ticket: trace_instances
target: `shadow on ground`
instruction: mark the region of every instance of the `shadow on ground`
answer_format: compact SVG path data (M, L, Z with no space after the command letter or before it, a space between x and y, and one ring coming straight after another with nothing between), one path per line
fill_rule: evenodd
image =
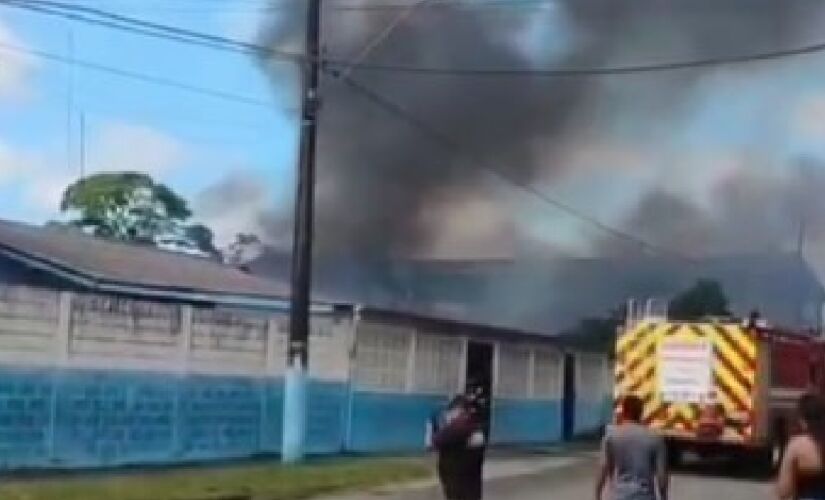
M680 475L700 477L731 479L759 483L768 483L774 479L774 475L760 467L757 463L748 460L729 458L723 458L701 459L687 456L683 463L674 468L673 472Z

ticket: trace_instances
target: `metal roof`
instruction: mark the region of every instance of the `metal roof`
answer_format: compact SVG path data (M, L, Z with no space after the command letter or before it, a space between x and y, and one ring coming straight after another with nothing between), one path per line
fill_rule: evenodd
M282 284L261 278L213 261L157 249L153 247L127 244L92 237L75 230L51 226L42 227L0 220L0 253L29 267L39 269L81 286L104 291L174 299L215 302L229 305L261 307L286 306L290 289Z

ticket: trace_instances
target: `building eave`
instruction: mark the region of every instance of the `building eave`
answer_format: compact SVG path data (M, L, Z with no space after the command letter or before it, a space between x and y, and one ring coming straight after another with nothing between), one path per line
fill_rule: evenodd
M270 297L259 295L248 295L198 290L182 287L153 286L116 280L87 271L75 268L67 264L38 255L27 253L0 243L0 254L29 267L43 271L59 277L81 287L97 291L144 297L150 299L168 299L188 302L207 303L232 307L259 308L288 312L290 305L289 297ZM331 313L334 309L334 305L320 304L312 304L311 313Z

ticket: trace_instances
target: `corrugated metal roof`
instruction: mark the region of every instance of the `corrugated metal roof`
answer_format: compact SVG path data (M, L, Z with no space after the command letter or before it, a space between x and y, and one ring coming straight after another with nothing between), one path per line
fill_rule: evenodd
M266 299L283 299L289 297L289 288L282 283L261 278L213 261L156 249L152 247L125 244L92 237L73 230L55 227L42 227L0 220L0 249L9 257L49 266L51 271L74 275L78 278L103 283L173 292L184 292Z

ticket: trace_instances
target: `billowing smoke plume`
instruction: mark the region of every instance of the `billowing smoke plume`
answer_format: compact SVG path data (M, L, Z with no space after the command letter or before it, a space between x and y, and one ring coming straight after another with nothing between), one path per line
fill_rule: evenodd
M740 158L743 164L717 180L707 191L705 200L691 200L665 189L654 190L645 195L624 224L635 229L636 234L649 241L655 239L673 251L695 257L746 252L772 254L805 251L813 245L821 244L825 235L825 199L822 195L825 190L825 165L815 160L802 158L781 172L766 173L754 158ZM610 254L627 254L638 250L613 240L604 240L603 251Z
M420 7L367 57L366 62L443 68L578 69L721 57L777 50L806 43L824 7L812 0L567 0L480 7L471 1L454 4L436 0L433 5ZM571 171L571 148L587 148L592 140L655 131L661 135L694 112L694 92L701 82L721 71L749 73L754 67L746 65L733 68L710 68L606 77L483 77L421 75L352 69L351 78L402 106L477 158L482 158L521 182L539 182L548 187L566 176L588 174ZM460 205L489 197L487 172L476 161L456 155L336 78L325 75L319 149L317 236L321 250L379 256L425 252L445 229L431 213L435 199L447 218L454 208L445 199ZM797 231L798 224L787 224L789 216L800 213L795 203L797 182L754 178L745 173L718 186L718 203L702 205L674 190L655 190L643 197L642 205L625 221L626 228L656 242L683 241L725 250L774 241L775 234ZM400 9L337 9L341 6L369 6L371 1L326 2L323 27L325 56L335 59L352 59L400 13ZM263 29L262 41L274 48L296 52L302 45L305 0L277 1L282 14ZM290 81L297 97L298 74L271 60L267 63L275 84ZM755 239L741 237L753 210L778 210L784 216L777 220L755 217ZM597 239L597 247L611 253L621 250L616 242ZM600 198L571 200L586 211L599 204ZM548 208L548 217L562 217Z

